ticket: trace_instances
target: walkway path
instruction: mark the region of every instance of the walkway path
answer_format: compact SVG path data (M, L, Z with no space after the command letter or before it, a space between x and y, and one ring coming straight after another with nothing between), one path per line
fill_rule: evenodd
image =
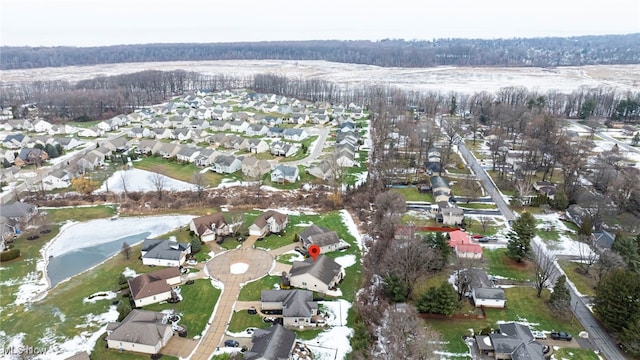
M266 251L252 248L258 237L249 237L240 248L218 254L206 264L206 269L211 276L221 282L224 287L214 313L213 319L191 358L195 360L208 360L215 351L224 344L226 330L235 309L235 305L242 285L250 281L258 279L269 273L275 258ZM244 266L246 266L246 271L242 272Z

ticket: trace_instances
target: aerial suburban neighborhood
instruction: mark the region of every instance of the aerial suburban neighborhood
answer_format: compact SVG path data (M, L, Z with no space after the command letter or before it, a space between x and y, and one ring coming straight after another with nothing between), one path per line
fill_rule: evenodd
M505 86L494 92L423 91L408 79L407 88L291 77L273 73L236 77L171 70L149 70L78 81L76 87L56 82L6 87L26 99L0 103L0 287L0 344L8 358L18 358L17 349L34 359L245 359L250 360L407 359L637 359L640 350L640 93L595 86L569 90ZM329 64L278 59L277 66L301 71ZM102 98L98 116L64 97L71 93L89 103ZM26 101L29 90L40 95L39 101ZM392 73L397 79L423 76ZM58 97L41 95L59 88Z

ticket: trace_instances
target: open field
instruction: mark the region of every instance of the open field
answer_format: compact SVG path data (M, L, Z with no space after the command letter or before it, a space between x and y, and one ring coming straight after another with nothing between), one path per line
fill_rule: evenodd
M612 65L546 68L457 67L409 68L387 67L387 68L369 65L300 60L293 61L273 60L226 60L224 61L189 61L105 64L100 65L12 70L0 71L0 77L4 83L32 82L34 78L41 81L64 80L73 83L78 81L97 77L132 73L147 70L158 70L167 71L182 69L205 74L246 77L261 73L272 73L300 79L320 79L351 86L370 85L393 85L403 88L424 91L437 91L444 92L453 91L466 93L484 91L494 92L504 87L516 87L523 86L542 92L554 89L563 92L571 92L583 86L594 87L604 83L617 88L622 92L636 90L640 79L640 65Z

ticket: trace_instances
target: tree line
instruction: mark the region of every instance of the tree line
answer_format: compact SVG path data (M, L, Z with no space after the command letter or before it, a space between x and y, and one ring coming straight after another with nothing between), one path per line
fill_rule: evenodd
M0 47L2 54L0 70L136 62L223 60L260 60L265 59L288 60L323 60L335 62L405 67L462 66L534 66L543 67L606 64L636 64L640 58L640 34L622 35L496 39L491 40L450 38L427 40L386 39L378 41L340 41L336 40L210 43L148 44L92 47Z

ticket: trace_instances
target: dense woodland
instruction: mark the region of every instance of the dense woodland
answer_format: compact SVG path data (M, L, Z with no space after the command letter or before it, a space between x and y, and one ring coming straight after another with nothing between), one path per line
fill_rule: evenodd
M452 66L529 66L547 67L604 64L637 64L640 58L640 34L596 36L496 39L491 40L473 39L435 39L431 41L408 41L400 39L389 39L378 41L341 41L335 40L216 43L151 44L90 47L0 47L1 55L0 70L15 69L134 62L220 60L251 60L266 59L289 60L320 60L381 66L413 67Z

